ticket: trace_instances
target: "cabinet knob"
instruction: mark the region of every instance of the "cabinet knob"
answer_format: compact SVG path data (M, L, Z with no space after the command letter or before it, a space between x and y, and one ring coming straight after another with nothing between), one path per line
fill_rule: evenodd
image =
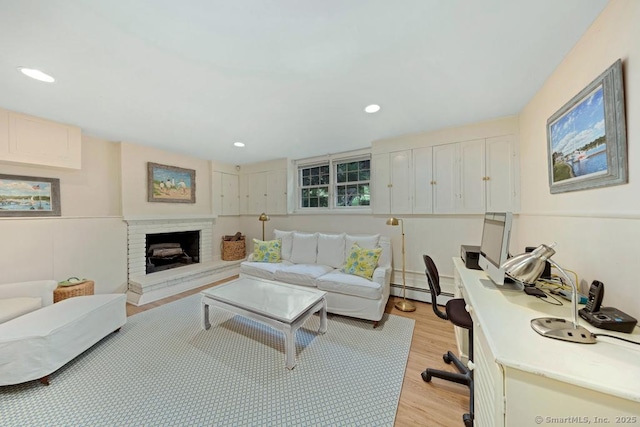
M467 366L470 371L473 371L475 366L473 362L473 361L468 360L470 361L467 362Z
M391 184L388 184L387 187L390 188L394 185Z
M469 313L472 313L473 311L472 307L470 305L466 304L465 306L465 310Z

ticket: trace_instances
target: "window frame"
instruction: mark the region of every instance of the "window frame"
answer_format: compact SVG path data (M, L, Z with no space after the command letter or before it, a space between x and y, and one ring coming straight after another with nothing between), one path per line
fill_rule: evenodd
M305 213L339 211L343 213L350 212L361 212L371 211L372 202L371 197L372 175L372 157L370 152L362 150L358 152L341 155L334 155L317 157L310 159L294 160L295 182L295 212L300 213ZM303 202L302 191L306 188L313 188L324 187L325 184L309 185L303 185L303 170L324 166L328 166L329 170L329 182L326 186L328 187L328 202L326 207L303 207ZM365 184L369 186L369 205L343 206L338 206L338 186L353 185L361 185ZM366 161L369 161L369 181L347 181L338 183L338 164Z

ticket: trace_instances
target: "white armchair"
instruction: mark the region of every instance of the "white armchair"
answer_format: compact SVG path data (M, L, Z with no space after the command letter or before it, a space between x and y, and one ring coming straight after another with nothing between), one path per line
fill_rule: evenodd
M53 291L57 286L56 280L39 280L34 281L4 284L0 284L0 323L2 323L22 315L49 305L53 305Z

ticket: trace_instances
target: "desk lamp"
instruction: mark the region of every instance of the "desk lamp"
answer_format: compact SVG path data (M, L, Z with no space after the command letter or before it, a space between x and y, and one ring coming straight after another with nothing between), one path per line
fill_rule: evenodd
M549 258L555 254L554 245L549 246L542 244L531 252L518 255L507 260L501 267L507 275L518 281L528 284L534 284L543 272L546 260L558 270L565 281L571 285L572 291L572 323L560 318L537 318L531 320L531 327L539 334L545 337L577 343L590 344L596 343L596 338L586 329L578 324L578 314L577 303L578 297L576 285L561 267Z
M258 219L262 222L262 239L264 242L265 238L265 222L270 220L270 217L266 215L266 213L262 212L264 213L261 213Z
M386 224L393 226L401 225L402 243L402 268L403 300L396 302L395 307L399 310L405 312L411 312L416 310L416 306L410 301L406 299L405 269L405 237L403 223L402 219L392 217L387 220Z

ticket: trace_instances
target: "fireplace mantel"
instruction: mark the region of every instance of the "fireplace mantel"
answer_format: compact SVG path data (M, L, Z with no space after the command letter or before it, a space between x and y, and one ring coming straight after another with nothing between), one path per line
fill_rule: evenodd
M189 222L196 221L210 221L214 222L218 215L164 215L160 216L126 216L122 219L129 224L141 222L158 221L176 222L177 221Z

